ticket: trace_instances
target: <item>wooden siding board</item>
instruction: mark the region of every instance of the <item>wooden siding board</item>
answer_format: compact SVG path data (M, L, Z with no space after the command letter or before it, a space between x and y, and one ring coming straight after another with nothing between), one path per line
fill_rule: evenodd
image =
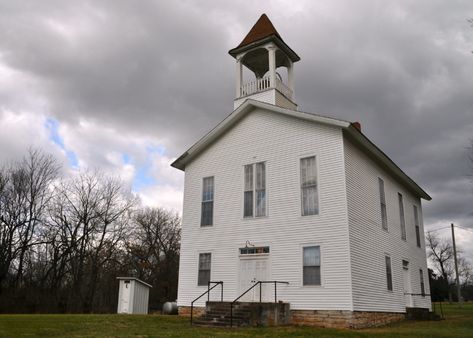
M348 211L353 297L354 311L382 311L405 312L403 281L402 260L407 259L410 263L410 276L413 293L420 293L419 269L427 271L425 247L422 240L422 248L417 247L416 242L413 209L414 204L421 210L421 201L413 195L373 161L356 147L348 139L344 138L348 207ZM382 230L378 185L377 180L380 176L385 183L388 225L388 231ZM397 196L398 192L403 195L407 238L406 242L401 239L401 229ZM393 291L388 291L386 286L385 265L384 258L385 254L389 254L392 261ZM421 297L415 296L413 306L431 308L430 297ZM425 281L426 293L430 293L427 277ZM423 237L423 228L422 217L420 217L420 229Z

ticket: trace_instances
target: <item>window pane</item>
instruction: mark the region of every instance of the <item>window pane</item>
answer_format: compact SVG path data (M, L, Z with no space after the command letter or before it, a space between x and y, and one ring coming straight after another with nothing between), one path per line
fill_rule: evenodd
M314 247L305 247L303 250L303 265L306 266L320 266L320 247L316 246L312 246Z
M391 264L391 260L389 256L385 256L386 271L387 285L387 289L391 291L393 290L392 279Z
M379 187L380 199L381 216L382 220L382 225L383 229L388 229L387 220L387 215L385 198L384 181L380 178L378 178Z
M208 201L213 200L214 188L214 177L207 177L203 179L203 184L202 201Z
M245 165L244 169L244 173L245 179L244 177L245 184L244 191L252 191L253 189L253 165Z
M302 199L303 215L313 215L318 214L318 206L317 191L317 187L315 186L311 186L313 187L308 187L302 188Z
M244 194L244 217L252 217L253 215L253 191L245 191Z
M256 192L256 217L265 216L266 212L266 195L265 190L261 190Z
M304 266L303 271L303 285L321 285L320 267L318 266Z
M300 159L301 179L301 195L302 211L302 215L311 215L318 214L318 196L317 185L316 164L316 160L315 156L311 157Z
M263 162L256 164L256 189L259 190L265 189L265 163Z
M203 226L212 225L213 223L213 201L208 201L210 202L202 202L201 213L202 211L201 218L201 225Z
M199 255L199 260L198 281L198 285L207 285L210 280L211 260L211 253L202 253L200 254Z
M404 213L403 202L403 198L402 194L398 193L399 207L400 218L401 232L401 238L405 240L406 238L405 220Z
M420 280L421 292L422 296L425 296L425 287L424 283L423 270L421 269L419 270L420 276Z
M302 186L306 186L315 185L317 184L315 156L311 157L301 159L301 182Z

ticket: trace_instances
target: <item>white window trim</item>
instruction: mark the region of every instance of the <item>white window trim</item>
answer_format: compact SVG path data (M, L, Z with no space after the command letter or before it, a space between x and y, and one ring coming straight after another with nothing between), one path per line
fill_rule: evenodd
M210 281L212 281L213 268L214 258L214 250L198 250L196 256L196 265L197 269L196 270L197 274L196 275L196 287L201 288L207 288L207 285L200 285L198 284L199 272L199 262L200 254L210 253L211 255L210 274Z
M387 253L384 253L383 257L384 277L384 290L388 292L389 293L394 293L394 285L393 266L393 259L391 255ZM392 289L393 290L390 290L388 289L387 280L386 261L386 257L389 257L390 261L391 283ZM402 260L401 263L402 265Z
M206 176L203 176L201 179L200 204L200 211L199 228L202 229L211 229L215 227L215 216L216 196L216 177L214 174L210 174ZM210 178L208 177L213 177L213 198L212 203L213 201L212 218L212 224L208 225L202 225L202 203L204 202L202 198L203 192L203 187L204 189L203 183L205 178Z
M297 162L298 180L298 184L299 218L304 219L315 217L320 217L322 214L322 205L320 197L320 189L321 185L320 174L320 156L318 152L312 152L310 153L306 153L298 155ZM302 205L302 190L301 183L302 179L301 174L301 160L309 157L315 157L316 161L317 187L318 213L313 215L302 215L303 206Z
M300 288L306 289L319 288L324 288L325 285L324 280L325 273L324 272L324 263L323 246L322 244L314 243L305 243L300 245L299 252L299 262L300 260L299 267L300 265L299 272L299 282ZM304 250L305 247L312 247L314 246L318 246L320 251L320 272L321 276L320 281L320 285L304 285L303 280L303 270L304 264L303 260Z

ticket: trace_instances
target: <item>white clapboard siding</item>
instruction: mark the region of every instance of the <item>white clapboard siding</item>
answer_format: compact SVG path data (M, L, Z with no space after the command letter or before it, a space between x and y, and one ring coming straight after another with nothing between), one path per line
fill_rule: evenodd
M405 312L403 281L402 260L408 260L412 289L412 293L421 293L419 269L423 270L424 277L425 293L430 293L427 269L421 206L421 201L372 160L350 141L344 138L347 190L353 296L354 311L382 311ZM387 210L388 231L382 229L378 177L384 179ZM401 240L401 232L398 197L398 193L403 194L407 241ZM390 255L391 259L393 282L393 291L388 291L386 286L385 259L386 254ZM418 207L420 224L421 248L417 248L416 239L413 205ZM413 296L414 307L431 307L430 297Z
M270 280L289 281L289 286L278 286L278 299L291 303L291 309L314 309L349 310L353 309L351 288L347 204L342 132L340 128L309 122L256 108L185 167L185 185L178 296L178 306L189 306L192 300L205 291L206 287L197 287L198 263L199 252L212 252L211 281L224 281L224 300L232 300L239 295L238 283L239 275L239 250L248 241L257 246L270 245ZM247 220L243 218L243 165L266 161L267 217ZM319 200L319 216L301 216L299 158L317 155ZM302 246L307 244L320 245L322 265L322 286L302 287ZM214 226L200 228L202 178L214 175ZM220 290L217 286L210 299L220 299ZM203 307L206 296L195 304ZM272 285L270 295L274 293Z

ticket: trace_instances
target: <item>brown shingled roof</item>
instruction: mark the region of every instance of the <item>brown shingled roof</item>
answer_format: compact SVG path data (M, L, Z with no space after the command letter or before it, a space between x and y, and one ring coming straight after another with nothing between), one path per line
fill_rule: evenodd
M283 40L279 34L276 30L272 23L269 19L266 14L262 14L261 16L246 36L238 46L238 48L248 45L252 43L270 36L274 35Z

